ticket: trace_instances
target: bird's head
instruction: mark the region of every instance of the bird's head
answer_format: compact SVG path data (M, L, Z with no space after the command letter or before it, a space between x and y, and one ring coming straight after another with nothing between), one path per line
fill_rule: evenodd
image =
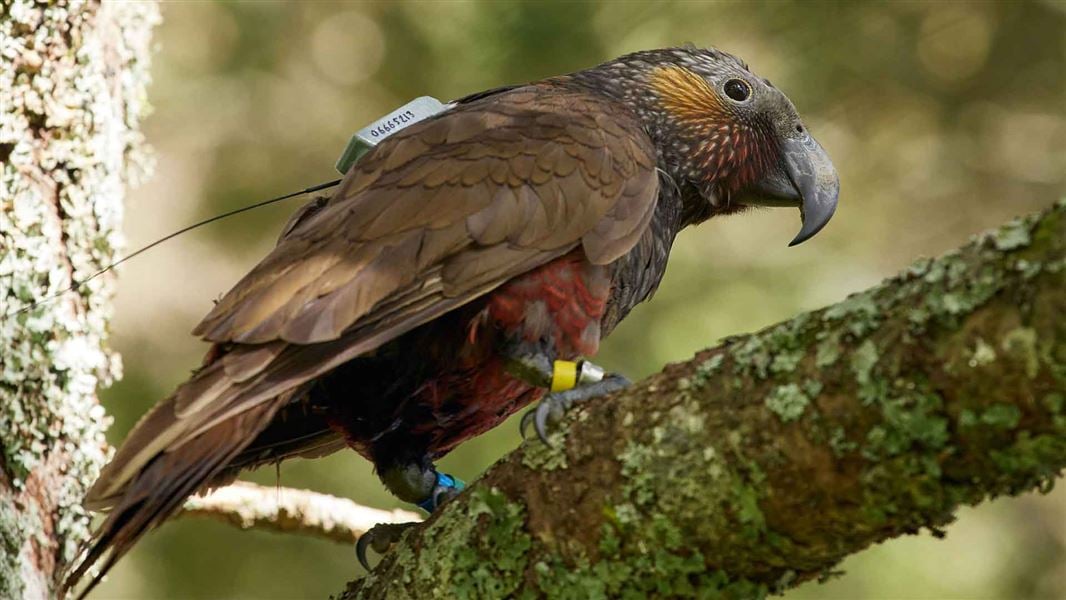
M597 67L598 76L613 83L616 91L639 113L657 146L662 167L680 185L694 191L695 201L704 204L695 211L700 218L737 211L747 206L798 206L804 224L790 246L807 240L825 226L835 211L839 190L839 178L828 155L808 131L791 101L767 80L753 74L741 60L720 50L685 47L634 53Z

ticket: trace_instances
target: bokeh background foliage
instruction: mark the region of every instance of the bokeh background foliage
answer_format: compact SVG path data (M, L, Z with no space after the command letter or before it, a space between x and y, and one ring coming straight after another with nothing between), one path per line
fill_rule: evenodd
M639 378L728 334L753 330L867 287L921 256L935 255L1012 216L1041 208L1066 194L1066 2L930 3L775 2L767 3L650 2L570 3L259 3L165 2L150 98L156 109L144 131L157 152L157 175L131 195L127 229L131 249L200 218L335 177L332 166L353 131L412 97L427 94L446 100L486 88L572 71L629 51L691 42L735 52L788 93L838 166L844 187L834 223L813 241L791 250L784 246L799 225L793 211L760 211L709 223L681 236L663 286L652 303L637 309L604 346L600 363ZM870 549L842 563L846 575L793 591L790 598L1059 598L1066 595L1066 492L1048 493L963 510L943 541L924 533ZM125 359L125 379L102 395L115 421L108 437L117 444L142 413L188 374L206 348L187 334L216 298L265 253L296 200L219 223L181 238L121 268L113 342ZM329 542L257 532L239 532L212 522L177 520L149 536L98 591L99 598L324 598L359 573L353 551ZM395 505L361 457L343 452L328 459L282 465L280 483L336 494L382 508ZM443 462L444 469L470 480L520 440L513 421L461 447ZM249 478L270 485L279 475L269 468Z

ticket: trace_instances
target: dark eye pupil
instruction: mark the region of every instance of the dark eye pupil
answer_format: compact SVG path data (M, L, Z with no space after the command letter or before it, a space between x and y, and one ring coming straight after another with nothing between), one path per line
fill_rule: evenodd
M727 96L732 99L739 102L746 100L750 94L750 89L747 84L739 80L733 79L735 80L729 80L725 85L724 90Z

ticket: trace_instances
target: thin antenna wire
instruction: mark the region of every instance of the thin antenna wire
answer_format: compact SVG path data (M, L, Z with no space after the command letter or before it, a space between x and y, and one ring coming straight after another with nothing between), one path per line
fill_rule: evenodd
M185 227L148 244L95 272L81 281L73 280L70 286L52 295L48 296L20 309L4 315L6 317L14 316L32 309L46 302L56 299L65 294L76 289L128 260L133 258L162 243L189 231L225 218L257 208L302 195L320 191L337 185L343 180L337 179L332 181L309 187L302 190L253 204L218 215L209 218Z

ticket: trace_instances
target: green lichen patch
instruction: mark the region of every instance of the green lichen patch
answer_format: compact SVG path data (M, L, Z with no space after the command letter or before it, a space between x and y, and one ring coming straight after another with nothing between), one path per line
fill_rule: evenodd
M1034 436L1029 432L1021 432L1012 445L1006 448L991 450L990 456L1000 471L1000 476L1007 481L1007 492L1016 493L1035 487L1040 487L1046 491L1050 489L1055 479L1059 475L1062 463L1066 463L1066 432L1060 428L1056 432Z
M959 428L968 429L978 427L985 427L1002 430L1011 430L1019 426L1022 416L1022 412L1016 405L1003 403L995 403L981 410L968 408L961 411L958 420Z
M837 426L832 430L828 441L835 457L842 457L858 448L858 444L849 440L845 429L841 426Z
M637 505L646 505L652 502L656 496L654 488L655 480L655 474L648 469L654 459L654 449L646 444L630 443L619 456L622 467L622 473L626 480L624 496Z
M696 367L691 382L694 387L698 389L703 387L709 379L719 372L724 358L721 353L718 353L703 361Z
M1053 392L1044 396L1041 400L1042 406L1052 414L1057 416L1066 413L1066 394L1058 392Z
M979 418L975 412L969 409L964 409L959 413L958 423L959 427L964 429L973 427L979 424Z
M930 319L931 315L928 309L923 306L919 306L911 309L907 312L907 319L916 331L921 331L924 326Z
M411 589L419 589L420 597L473 599L510 597L519 589L528 565L528 555L533 540L525 530L525 509L519 504L512 502L499 490L474 487L466 502L452 502L443 507L440 515L425 525L415 547L410 530L385 559L390 564L380 566L357 584L354 594L359 595L358 588L382 590L382 597L408 597Z
M0 493L0 598L23 598L23 587L22 576L20 572L21 560L20 551L26 534L24 530L24 519L6 494Z
M907 454L880 461L868 467L860 477L863 488L863 501L861 510L866 524L875 528L891 522L904 526L909 523L911 527L928 524L942 524L951 520L951 513L962 500L956 490L942 485L941 480L942 473L936 460L932 456L917 454Z
M840 321L845 321L845 328L856 337L862 337L877 329L880 325L883 312L878 306L875 295L872 291L868 291L855 294L841 302L827 309L823 314L823 320L827 322Z
M762 336L751 336L741 344L732 349L732 355L734 366L734 372L738 374L749 373L764 380L767 375L769 366L773 357Z
M858 385L860 399L866 404L870 404L876 401L881 395L880 381L873 377L872 372L880 357L878 349L874 341L867 338L851 356L850 363L851 370Z
M1031 279L1041 273L1045 266L1039 262L1031 262L1025 259L1018 259L1014 264L1014 269L1022 274L1024 279Z
M824 386L822 382L813 378L808 378L803 381L802 388L807 397L812 400L817 399L821 392Z
M546 444L536 436L528 442L522 456L522 464L534 470L551 471L568 467L568 461L565 446L568 428L565 423L550 429L548 433L548 443Z
M1037 347L1037 334L1034 329L1022 327L1011 330L1002 339L1001 347L1004 353L1022 362L1025 366L1026 373L1029 378L1035 378L1040 370L1040 359Z
M1010 404L997 403L985 409L980 418L982 423L991 427L1008 430L1016 428L1020 422L1021 418L1021 411L1017 406Z
M746 375L765 380L770 375L782 375L794 371L803 359L807 351L807 331L811 325L811 318L805 314L746 338L740 344L731 346L730 351L735 373L739 375Z
M913 390L901 395L884 399L880 404L882 422L869 430L863 452L866 457L872 460L895 456L909 452L937 451L945 447L949 439L948 420L942 412L943 400L934 393L924 393L919 390Z
M795 421L801 417L809 404L809 399L800 386L794 383L789 383L774 388L765 400L765 405L785 423Z
M988 365L994 362L996 358L996 353L993 347L980 337L976 342L970 359L968 364L971 368L975 368Z
M774 356L769 369L775 374L784 374L793 372L805 355L805 351L800 349L781 351Z
M836 363L840 356L841 352L841 341L838 333L834 332L833 334L827 336L819 342L816 351L815 363L818 368L825 368L831 366Z
M1013 220L1000 228L991 234L992 239L996 248L1001 251L1006 251L1024 247L1028 245L1031 241L1030 230L1032 224L1025 219L1019 218Z

